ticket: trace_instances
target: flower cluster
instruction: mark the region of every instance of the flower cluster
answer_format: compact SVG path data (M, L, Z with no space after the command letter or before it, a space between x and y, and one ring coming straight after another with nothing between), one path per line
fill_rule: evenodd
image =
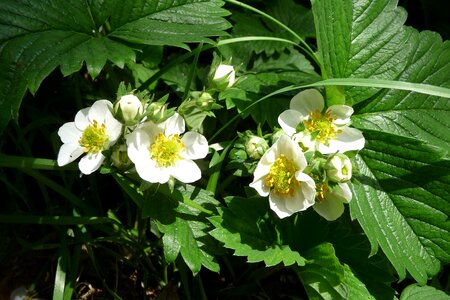
M309 89L299 93L292 98L289 109L280 114L278 121L282 131L278 139L264 154L259 161L254 172L254 181L250 184L262 197L269 196L270 208L281 218L287 217L296 212L303 211L312 206L315 211L327 220L334 220L341 216L344 210L344 203L348 203L353 198L348 183L352 176L352 164L346 153L363 149L365 140L360 130L350 127L350 117L354 111L351 107L344 105L333 105L325 109L324 100L320 92L314 89Z
M175 113L175 108L168 108L167 101L167 96L154 102L149 99L142 100L131 92L123 83L119 86L118 99L114 104L108 100L98 100L90 107L82 109L76 114L74 122L68 122L59 128L58 134L63 144L59 151L57 160L58 166L64 166L81 157L78 165L81 172L86 175L95 172L106 162L121 170L134 170L142 179L151 183L165 183L176 179L185 183L191 183L201 178L201 170L194 161L206 157L209 148L207 139L201 134L193 131L185 131L186 127L193 129L201 129L201 124L197 124L207 116L212 115L211 110L221 106L216 104L212 94L225 90L234 85L236 80L233 66L220 63L216 68L211 69L209 92L205 91L192 92L191 97L181 104ZM189 125L182 115L187 114L196 114Z
M193 160L204 158L208 152L208 142L204 136L195 132L185 132L185 121L178 113L168 110L166 105L156 102L144 105L135 95L129 94L121 97L114 105L109 100L97 100L91 107L82 109L76 114L74 122L66 123L57 131L63 143L60 149L57 161L59 166L65 165L84 155L79 162L80 171L84 174L90 174L99 169L107 157L106 152L110 152L109 158L112 164L119 168L129 168L133 164L138 175L143 179L152 183L167 183L172 177L185 183L189 183L200 179L201 175L200 169ZM164 117L163 111L168 112Z

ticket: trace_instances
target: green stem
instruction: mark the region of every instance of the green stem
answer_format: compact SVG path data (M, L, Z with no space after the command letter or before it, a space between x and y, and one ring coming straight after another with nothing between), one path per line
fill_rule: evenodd
M0 223L25 224L36 224L59 225L66 225L85 224L89 224L91 225L96 224L113 223L114 220L104 217L84 217L62 216L43 216L21 215L0 215Z
M213 215L215 214L211 211L205 208L193 201L187 197L183 196L183 203L193 208L205 213L209 215Z
M53 170L59 170L63 169L70 170L77 170L78 168L75 163L62 167L58 167L56 160L40 158L24 157L0 154L0 167L4 167L24 169L30 169Z
M207 185L206 190L212 192L215 196L217 188L217 187L221 172L221 167L224 160L230 148L233 143L231 141L225 148L220 155L219 158L218 162L214 165L213 170L214 170L209 179Z
M195 54L190 71L186 84L183 97L183 101L186 101L188 97L190 89L191 84L194 76L195 76L195 73L199 57L203 47L203 42L201 42L198 46L194 52Z

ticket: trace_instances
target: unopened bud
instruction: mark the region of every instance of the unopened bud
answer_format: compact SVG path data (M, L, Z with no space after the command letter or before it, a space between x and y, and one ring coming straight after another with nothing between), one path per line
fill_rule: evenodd
M114 165L115 166L120 169L124 169L129 167L131 165L131 161L128 156L127 153L127 149L126 145L121 145L119 146L114 148L114 149L111 155L111 160Z
M212 81L213 86L219 90L222 91L234 85L235 81L235 71L233 66L232 65L220 64L217 68L214 74Z
M129 126L137 124L140 120L141 116L143 112L143 106L140 100L135 96L130 94L130 95L121 96L120 100L115 103L114 108L114 112L116 117L125 124Z
M249 157L254 159L256 160L260 159L265 152L266 152L269 147L268 143L267 142L264 138L257 136L253 135L249 135L246 140L245 143L245 149Z
M340 183L345 182L350 180L352 176L352 165L350 159L346 155L338 153L336 154L326 163L325 168L327 175L328 179L334 182Z

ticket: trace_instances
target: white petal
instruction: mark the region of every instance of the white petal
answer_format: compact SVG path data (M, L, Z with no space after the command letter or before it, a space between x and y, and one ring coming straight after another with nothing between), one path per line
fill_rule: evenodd
M110 101L106 100L98 100L93 103L89 110L88 117L89 121L92 122L95 120L100 124L105 123L105 119L107 114L111 114L110 109L112 109L112 104Z
M255 179L249 186L253 188L257 191L260 196L265 197L269 195L270 189L270 188L265 185L264 182L264 177L260 178L255 178Z
M277 157L276 154L277 150L276 149L276 144L275 144L266 151L259 161L256 168L254 172L254 176L255 180L259 179L262 177L266 176L269 172L272 165L275 161Z
M58 166L63 166L68 164L74 161L75 160L84 153L83 149L77 142L73 143L66 143L62 145L59 151L57 159Z
M80 131L84 131L86 128L86 127L90 125L90 123L88 119L88 115L90 108L85 108L78 111L78 112L75 117L75 125Z
M63 143L78 143L78 142L82 135L82 132L75 126L75 122L69 122L64 124L59 128L58 133L58 134L60 138Z
M334 124L339 125L346 125L350 123L350 118L354 111L352 107L345 105L332 105L327 109L331 114L331 116L335 116L336 118L337 119L333 121Z
M315 187L315 183L313 179L308 175L304 173L300 172L296 172L295 176L298 181L300 182L300 187L299 191L302 193L304 200L304 205L305 209L311 206L315 203L315 196L316 192Z
M339 183L338 185L333 188L329 194L329 196L331 196L345 203L349 203L350 202L352 198L352 194L349 185L346 183Z
M304 194L301 187L296 190L294 196L288 196L285 201L285 205L288 210L292 212L296 212L303 211L310 207L313 203L308 202L309 199L305 199Z
M150 142L148 134L142 130L138 130L140 129L134 131L126 136L127 148L127 152L130 159L133 163L138 164L143 161L145 162L147 160L151 157L149 149L150 145Z
M343 152L355 150L360 150L364 148L365 142L364 136L363 136L362 132L357 129L349 127L342 128L342 133L339 134L335 140L330 140L330 148L335 147L336 148L331 150L338 150L339 152ZM335 153L335 151L327 153ZM331 144L337 145L335 146Z
M327 197L326 199L321 202L316 202L313 207L316 212L327 220L330 221L336 220L338 218L343 214L344 210L344 204L340 201Z
M276 213L279 218L284 218L292 215L294 212L290 211L286 206L286 199L281 196L277 196L272 190L269 195L269 200L270 208ZM293 199L287 199L287 201L288 201Z
M305 169L307 165L307 162L303 152L298 143L299 142L296 142L291 139L288 139L290 140L286 142L285 154L288 159L292 160L297 168L301 171Z
M276 155L277 159L281 154L284 154L288 159L293 160L294 160L296 156L303 156L304 159L304 157L303 153L301 149L298 145L298 143L294 142L291 138L285 135L281 135L280 137L274 145L276 147L274 147L276 151ZM306 165L306 161L305 159L305 163Z
M278 118L278 122L280 126L287 135L291 136L295 134L296 132L296 128L300 122L302 122L304 118L303 117L301 113L296 110L295 110L289 109L291 110L286 110L280 114Z
M291 109L299 111L304 118L308 116L310 112L314 112L317 110L322 111L324 107L324 101L323 97L319 91L315 89L308 89L299 93L293 97L290 103L290 107Z
M173 115L165 121L163 122L165 130L164 131L165 136L167 136L177 134L181 135L185 130L185 122L183 118L177 113Z
M228 75L233 73L234 75L234 67L231 65L220 64L215 71L213 79L220 79L220 78L228 76Z
M200 159L205 157L208 153L208 142L204 136L198 133L194 132L186 132L183 136L181 140L185 146L185 151L182 156L189 159Z
M113 145L119 138L121 136L122 132L122 124L118 122L116 123L111 123L110 121L110 124L106 126L107 130L108 137L109 141L109 146Z
M122 132L123 125L116 119L115 119L113 115L108 111L105 116L105 124L108 136L110 143L110 145L114 143L121 136Z
M89 153L83 157L81 159L79 163L79 168L82 173L86 175L88 175L97 170L101 165L105 158L101 152L99 152L95 154L89 154Z
M176 165L172 168L171 172L172 176L178 180L184 183L191 183L196 181L200 179L201 177L201 171L197 164L191 160L181 160L176 163Z
M167 168L160 168L156 166L156 162L150 159L149 159L143 163L135 164L138 175L143 179L149 182L154 183L162 183L160 184L166 183L169 179L171 175L171 171Z
M301 182L301 190L305 199L305 200L308 205L308 207L311 206L315 203L315 198L316 192L314 179L313 181L312 178L310 180Z

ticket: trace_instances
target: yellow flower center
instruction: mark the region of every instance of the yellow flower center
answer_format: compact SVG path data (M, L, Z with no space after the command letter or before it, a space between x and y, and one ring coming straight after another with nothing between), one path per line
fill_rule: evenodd
M277 195L287 196L290 194L292 197L295 193L295 192L299 185L299 183L295 177L295 173L299 170L292 161L285 157L285 155L281 154L274 163L271 167L268 175L266 176L265 181L266 186L272 188Z
M97 153L105 149L108 143L108 136L106 132L106 127L103 122L100 127L95 119L92 125L87 126L78 142L79 142L80 146L85 147L84 152L89 153Z
M180 153L185 147L180 138L178 134L172 135L168 137L164 136L163 133L159 133L154 142L150 147L151 158L155 161L159 167L168 167L173 165L181 158Z
M311 134L313 139L317 140L326 145L331 139L335 139L342 131L342 130L337 129L333 122L337 118L331 115L330 111L323 114L318 110L309 114L310 118L307 120L303 121L305 127Z
M324 182L325 183L316 183L316 200L317 202L321 202L325 200L330 190L328 184Z

